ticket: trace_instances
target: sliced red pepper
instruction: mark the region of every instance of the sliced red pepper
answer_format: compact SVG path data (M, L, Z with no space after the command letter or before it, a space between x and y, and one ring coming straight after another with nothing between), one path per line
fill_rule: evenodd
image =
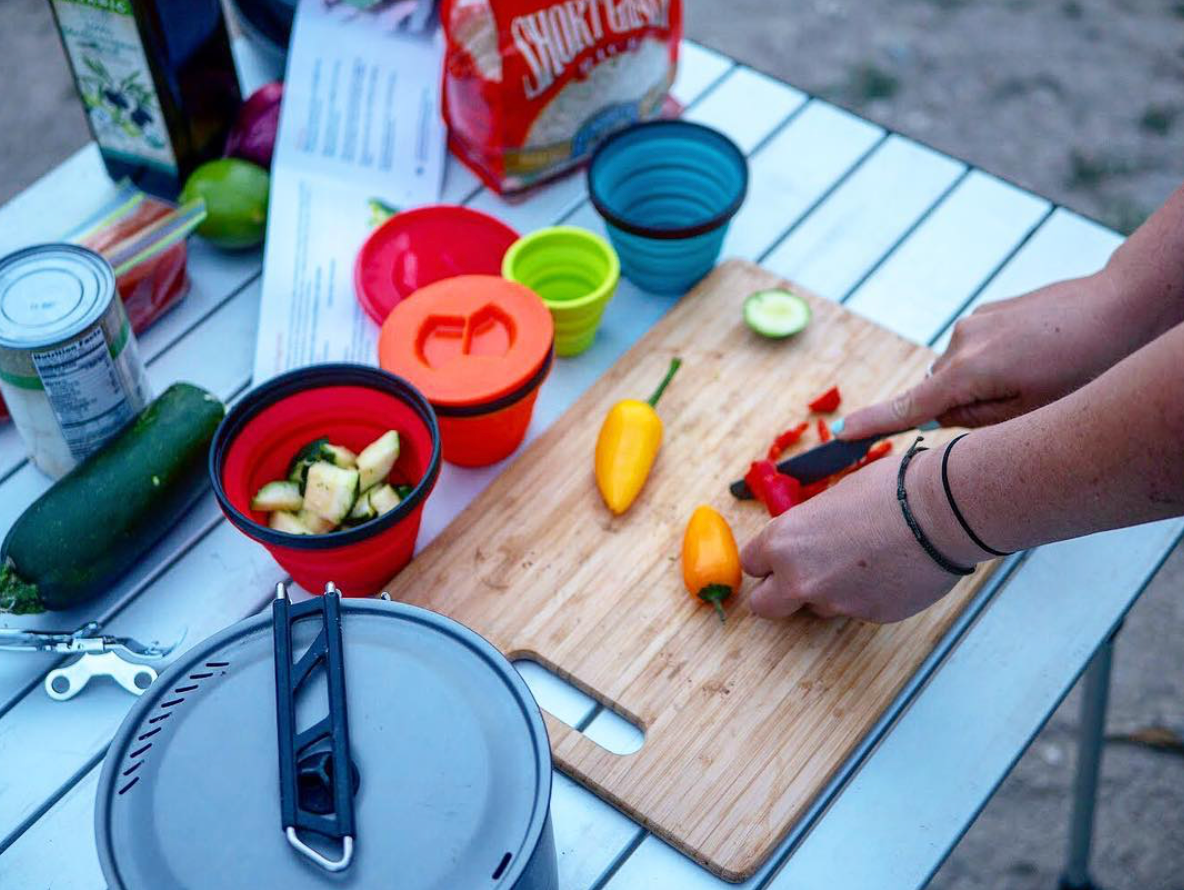
M841 402L841 395L838 387L834 386L808 404L809 409L813 412L818 413L831 413L837 410Z
M891 453L892 449L892 442L888 441L882 441L871 447L860 463L861 467L862 466L879 459Z
M770 459L753 462L745 478L746 483L753 494L764 503L771 516L777 517L802 501L802 487L796 479L777 471L776 467Z
M803 422L786 430L776 437L767 454L768 460L777 461L787 449L798 442L809 426L808 422Z
M821 418L817 422L817 427L819 438L822 443L828 443L833 437L829 426L825 420Z
M802 502L806 501L820 494L828 489L831 483L831 478L828 477L823 479L802 487L801 492Z

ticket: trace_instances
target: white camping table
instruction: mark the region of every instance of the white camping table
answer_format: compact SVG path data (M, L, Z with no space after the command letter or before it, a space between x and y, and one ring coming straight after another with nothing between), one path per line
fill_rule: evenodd
M750 156L752 180L747 202L732 226L724 254L751 258L919 343L942 345L952 322L978 304L1100 268L1121 238L1078 215L694 44L686 43L675 91L690 118L726 131ZM1092 689L1067 882L1085 886L1097 747L1112 635L1184 529L1182 521L1169 521L1051 546L1012 561L981 613L866 757L791 851L788 842L745 888L915 888L927 882L1092 658ZM69 703L52 702L40 686L44 674L61 662L46 656L0 653L0 887L26 890L103 887L93 836L92 810L105 747L135 699L112 683L97 681ZM166 641L185 633L185 647L263 608L283 574L266 553L223 520L210 494L131 573L104 597L73 613L2 621L3 625L72 628L98 618L110 633ZM192 293L141 339L155 390L188 379L231 401L250 387L260 280L260 253L222 254L195 240L191 247ZM562 890L725 890L722 883L558 772L552 802ZM58 236L86 215L111 188L94 147L90 145L0 210L0 252ZM557 363L535 411L532 437L548 426L673 304L623 281L593 349L576 359ZM443 199L489 210L523 232L562 221L601 231L580 176L566 179L515 205L505 204L450 160ZM589 699L537 668L522 669L542 706L612 750L636 746L635 731ZM50 483L26 461L16 432L0 428L0 531ZM439 532L499 471L446 468L425 515L421 546ZM243 52L244 79L250 86L271 78L260 62Z

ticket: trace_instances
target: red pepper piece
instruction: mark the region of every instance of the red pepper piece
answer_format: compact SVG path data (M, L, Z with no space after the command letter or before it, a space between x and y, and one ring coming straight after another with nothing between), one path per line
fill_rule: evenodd
M820 440L823 444L829 442L833 437L829 426L824 419L820 418L817 422L817 428Z
M754 495L765 504L771 516L778 516L802 501L802 487L796 479L779 472L771 460L761 460L753 463L745 477L746 483Z
M777 436L767 452L768 461L777 461L787 449L798 442L809 426L808 422L804 422L786 430Z
M891 453L892 449L892 442L888 441L882 441L871 447L859 465L862 466L879 459Z
M819 413L831 413L837 410L841 402L841 395L838 387L834 386L809 403L808 407L812 412Z
M828 477L823 479L802 487L801 492L802 502L806 501L820 494L828 489L831 483L831 478Z

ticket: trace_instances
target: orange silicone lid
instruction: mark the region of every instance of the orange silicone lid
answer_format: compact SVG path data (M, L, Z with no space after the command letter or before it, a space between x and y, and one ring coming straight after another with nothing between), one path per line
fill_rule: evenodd
M433 404L457 407L477 406L511 395L534 377L553 347L553 323L551 314L539 296L526 286L492 275L465 275L442 280L421 288L395 306L382 326L378 349L381 368L410 380Z

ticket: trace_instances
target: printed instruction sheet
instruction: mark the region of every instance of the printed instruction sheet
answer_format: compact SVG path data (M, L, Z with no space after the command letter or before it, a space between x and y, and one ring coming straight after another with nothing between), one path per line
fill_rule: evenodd
M363 311L354 296L353 271L356 254L375 224L394 208L400 209L439 201L447 139L440 113L439 86L443 47L437 34L399 31L382 17L344 3L329 5L323 0L300 0L290 46L281 117L273 162L254 381L256 385L281 372L304 365L342 361L375 364L378 327Z

